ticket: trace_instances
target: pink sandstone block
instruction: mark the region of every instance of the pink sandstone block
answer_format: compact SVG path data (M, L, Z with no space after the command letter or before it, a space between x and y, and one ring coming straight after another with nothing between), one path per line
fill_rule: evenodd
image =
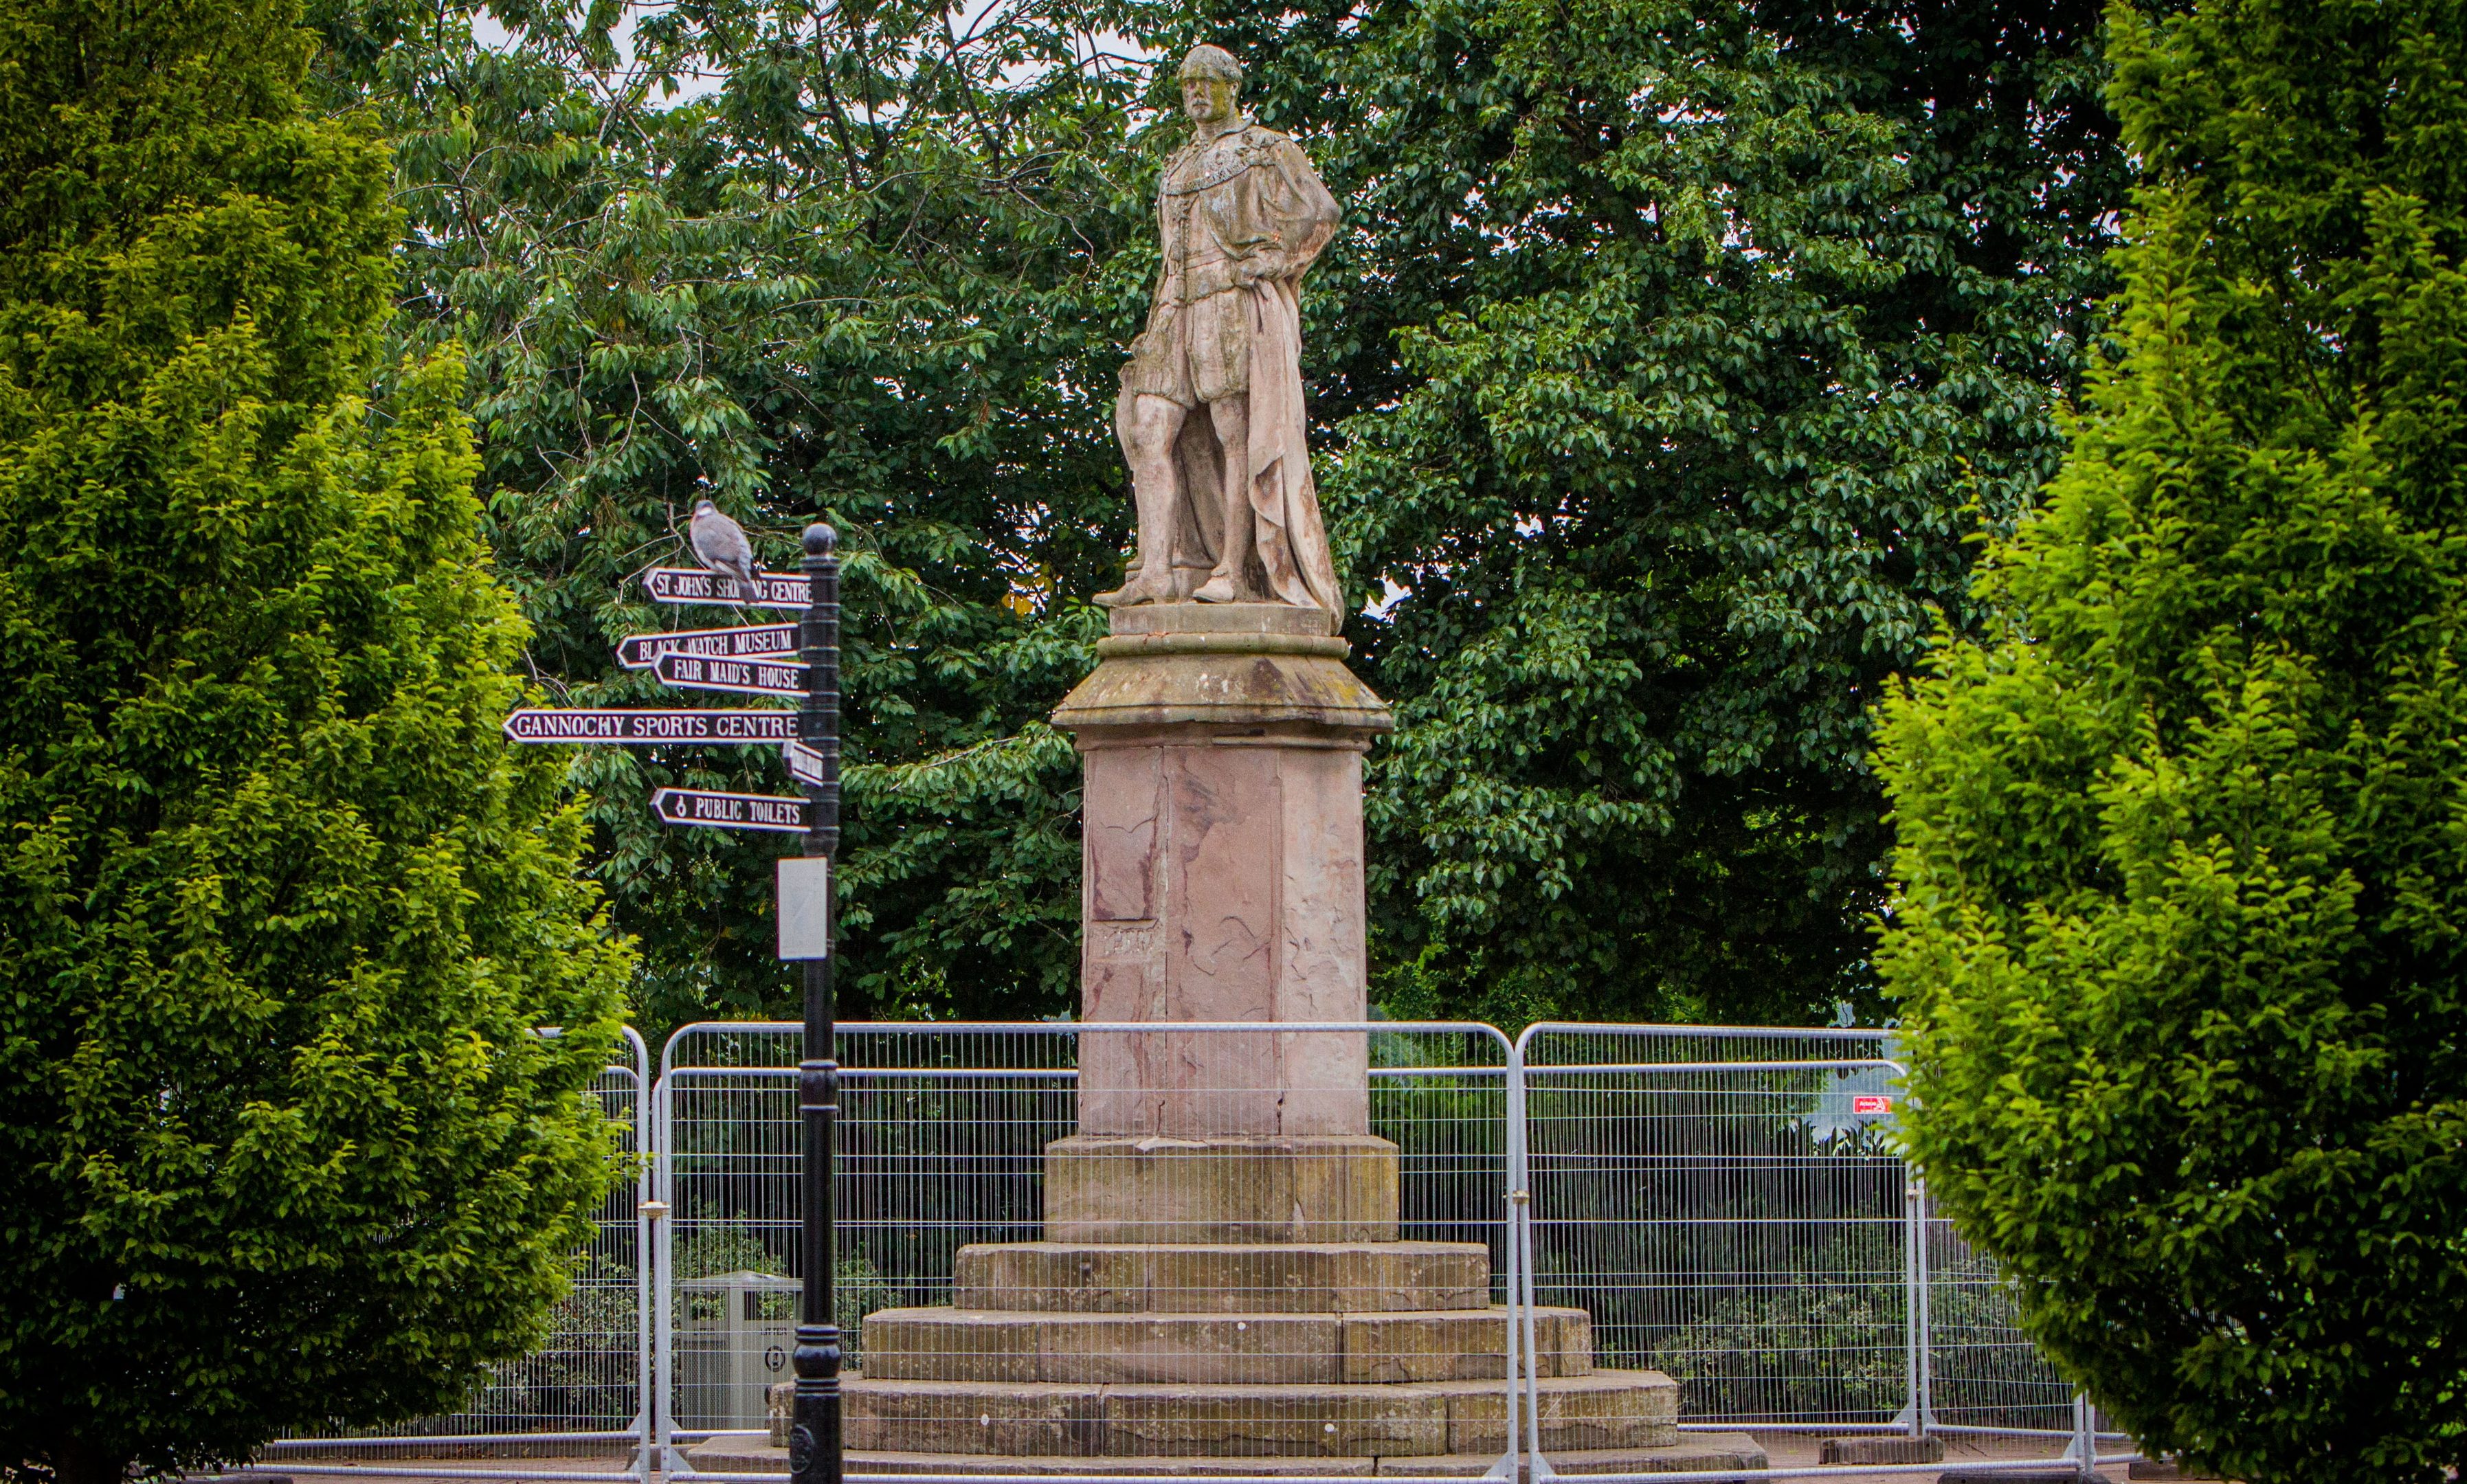
M1196 736L1188 745L1156 736L1086 743L1083 1010L1088 1022L1241 1022L1266 1024L1362 1019L1366 1013L1359 749L1309 738ZM1086 1034L1080 1048L1080 1114L1083 1133L1272 1137L1367 1133L1367 1040L1360 1032L1188 1033Z

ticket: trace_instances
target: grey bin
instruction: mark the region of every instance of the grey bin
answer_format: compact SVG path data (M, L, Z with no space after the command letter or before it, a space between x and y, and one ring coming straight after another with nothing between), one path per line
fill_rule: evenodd
M766 1389L774 1383L794 1379L790 1362L802 1288L801 1280L758 1271L743 1270L678 1283L677 1395L676 1426L685 1429L761 1429L767 1427Z

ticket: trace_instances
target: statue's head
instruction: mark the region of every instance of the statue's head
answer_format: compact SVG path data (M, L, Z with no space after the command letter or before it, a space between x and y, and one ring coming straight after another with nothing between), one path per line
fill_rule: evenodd
M1218 47L1205 44L1191 48L1179 69L1185 112L1196 124L1205 125L1232 117L1244 69L1230 53Z

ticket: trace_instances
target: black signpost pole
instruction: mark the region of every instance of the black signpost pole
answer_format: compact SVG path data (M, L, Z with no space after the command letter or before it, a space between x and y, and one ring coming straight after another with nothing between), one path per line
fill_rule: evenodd
M842 1484L841 1336L834 1317L833 1170L838 1085L831 961L818 955L803 960L804 1010L803 1049L799 1084L803 1137L803 1302L794 1356L796 1378L789 1461L795 1484ZM803 856L831 859L838 843L838 672L839 569L832 528L817 523L803 531L803 568L809 586L809 605L801 617L801 657L805 664L805 691L798 718L798 737L824 759L822 781L808 783Z

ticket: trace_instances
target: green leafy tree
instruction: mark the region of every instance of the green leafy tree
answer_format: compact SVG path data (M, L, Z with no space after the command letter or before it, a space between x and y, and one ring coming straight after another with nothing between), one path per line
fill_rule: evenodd
M2433 1480L2467 1458L2467 686L2460 664L2467 614L2467 11L2438 0L2320 6L2241 0L2155 25L2119 15L2114 103L2147 170L2124 252L2116 362L2101 372L2044 510L1992 553L1981 596L2003 615L1983 641L1952 643L1886 708L1881 755L1898 827L1897 888L1880 958L1916 1064L1911 1136L1939 1202L2015 1277L2026 1327L2142 1442L2257 1481Z
M390 397L370 399L371 360L396 279L388 154L367 131L306 114L298 91L311 46L284 0L26 0L0 11L0 1475L84 1484L240 1458L278 1428L398 1418L453 1405L487 1366L535 1342L613 1166L608 1126L585 1093L609 1056L630 956L599 920L596 890L575 875L584 832L554 759L516 757L498 735L526 629L484 562L459 367L448 357L409 367Z
M519 35L503 50L476 46L464 10L335 75L337 92L367 92L396 124L412 232L403 336L417 348L459 338L472 347L490 537L537 630L530 661L572 705L680 705L679 694L613 663L613 641L650 628L736 621L723 610L655 607L632 579L645 566L683 560L683 517L707 495L747 525L767 566L793 571L798 529L821 517L844 531L848 814L839 919L848 998L878 1014L1010 1014L1067 1005L1076 981L1077 759L1041 719L1088 668L1102 621L1082 599L1115 580L1129 500L1103 394L1145 292L1136 264L1107 265L1146 208L1115 175L1135 73L1090 62L1067 7L996 5L962 32L940 5L697 4L645 19L622 52L582 6L501 11ZM645 943L643 1003L654 1028L703 1015L756 1016L794 1002L769 936L772 838L664 828L645 804L662 783L781 792L788 778L768 749L594 752L574 772L594 793L599 868L622 924ZM368 35L404 34L379 11L331 18L339 59Z
M1472 1013L1514 1024L1540 1016L1803 1022L1840 998L1873 1003L1861 922L1881 899L1882 801L1865 763L1867 705L1917 653L1936 611L1963 624L1971 537L2007 525L2055 466L2054 397L2075 371L2123 174L2097 85L2094 6L1748 5L1726 0L1615 0L1560 8L1484 0L1365 6L1333 0L1265 15L1227 3L1209 15L1257 60L1262 117L1311 137L1350 227L1313 279L1314 408L1333 422L1325 498L1357 591L1391 602L1348 628L1401 730L1371 757L1373 967L1392 1010Z
M1880 900L1881 798L1863 763L1866 705L1920 645L1933 606L1960 614L1971 534L2006 524L2054 466L2053 397L2074 370L2122 173L2096 87L2095 8L2079 0L2000 9L1621 0L1561 11L1483 0L1256 8L1018 0L979 10L690 2L645 19L619 48L603 9L500 6L514 45L475 47L461 7L397 19L385 5L328 16L337 92L374 97L398 130L413 233L409 339L473 345L492 538L540 633L532 662L578 702L646 704L659 688L609 660L622 633L713 616L652 608L628 576L677 552L676 520L707 493L750 525L777 565L816 514L846 531L850 555L849 844L841 903L848 984L878 1013L1010 1014L1067 1005L1075 978L1076 759L1041 719L1086 668L1102 620L1076 600L1116 581L1130 507L1109 424L1114 374L1154 277L1153 175L1185 130L1155 70L1109 56L1108 32L1169 57L1202 38L1231 42L1250 62L1249 106L1302 140L1347 205L1349 227L1310 279L1305 360L1328 510L1357 596L1404 595L1347 630L1405 728L1373 755L1371 891L1380 994L1400 1011L1798 1018L1867 986L1859 921ZM643 799L659 783L779 787L767 754L625 752L580 762L619 920L644 936L651 1020L780 1008L793 992L765 947L769 843L659 827Z

